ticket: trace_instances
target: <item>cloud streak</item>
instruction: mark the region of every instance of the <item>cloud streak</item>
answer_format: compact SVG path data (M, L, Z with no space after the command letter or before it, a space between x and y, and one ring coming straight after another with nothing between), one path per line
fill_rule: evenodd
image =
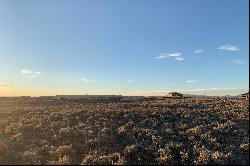
M197 80L188 80L184 82L189 83L197 82Z
M227 44L229 45L224 45L217 48L219 50L233 51L240 51L240 50L237 46L231 45Z
M195 50L194 53L199 54L197 53L202 53L204 51L201 49L197 50Z
M0 84L0 88L13 88L17 85L10 84Z
M156 57L154 58L157 59L164 59L172 57L181 57L182 55L182 53L178 52L174 53L161 53Z
M153 59L161 59L174 58L174 59L179 61L183 61L185 59L182 57L182 53L181 52L177 52L175 53L161 53L156 57Z
M178 58L174 58L179 61L183 61L185 59L181 57L176 57Z
M19 71L22 73L21 74L28 76L30 78L34 78L41 74L41 72L36 72L29 69L23 69Z
M94 82L96 80L91 80L83 78L80 80L86 83Z
M234 59L233 62L236 64L242 65L243 64L247 64L246 61L238 59Z

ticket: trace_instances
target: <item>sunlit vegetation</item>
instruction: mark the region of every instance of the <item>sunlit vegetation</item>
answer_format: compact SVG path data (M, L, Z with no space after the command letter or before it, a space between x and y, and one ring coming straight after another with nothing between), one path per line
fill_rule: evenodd
M27 99L9 98L2 98L0 101L0 164L89 164L112 164L116 165L131 164L195 164L199 165L206 164L240 164L244 165L249 164L249 111L246 106L246 101L236 100L204 99L174 99L147 101L115 102L87 102L79 100L54 100L34 98Z

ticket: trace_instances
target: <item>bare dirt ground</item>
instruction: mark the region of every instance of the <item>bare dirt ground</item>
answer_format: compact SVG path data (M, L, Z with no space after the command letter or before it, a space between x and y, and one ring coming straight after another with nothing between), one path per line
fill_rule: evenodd
M204 99L172 99L148 101L132 101L128 102L116 101L102 101L64 100L31 98L0 98L0 164L119 164L224 164L236 164L245 165L249 164L249 111L247 107L247 101L238 100Z

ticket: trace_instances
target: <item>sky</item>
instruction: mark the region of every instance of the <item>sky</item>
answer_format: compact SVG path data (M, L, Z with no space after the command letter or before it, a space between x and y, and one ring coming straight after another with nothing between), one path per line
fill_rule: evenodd
M29 95L33 96L65 94L106 94L129 95L165 95L170 91L176 91L187 94L222 95L238 95L249 90L249 6L249 0L133 0L37 0L0 0L0 96L12 96Z

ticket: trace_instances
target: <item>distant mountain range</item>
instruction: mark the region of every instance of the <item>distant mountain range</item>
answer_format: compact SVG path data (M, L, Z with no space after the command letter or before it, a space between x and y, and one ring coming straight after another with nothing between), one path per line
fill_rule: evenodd
M202 95L198 95L184 94L184 97L199 98L214 98L218 97L227 98L241 98L241 95L231 96L232 95L218 96L212 96Z

